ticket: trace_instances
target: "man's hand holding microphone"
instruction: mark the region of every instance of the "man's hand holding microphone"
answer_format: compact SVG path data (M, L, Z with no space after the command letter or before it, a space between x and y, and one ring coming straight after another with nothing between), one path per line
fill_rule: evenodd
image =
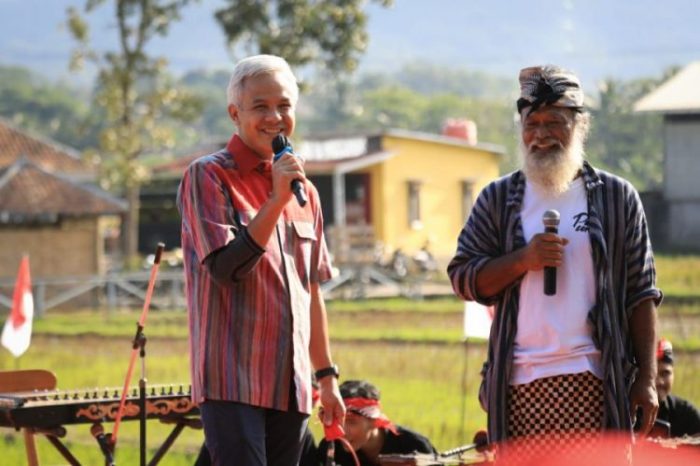
M527 269L535 271L544 269L544 293L549 296L556 294L556 268L562 265L564 251L564 247L569 243L568 239L558 236L558 227L560 218L560 214L555 210L547 210L543 216L544 233L535 234L526 247L523 259Z
M295 197L299 205L303 208L307 202L307 196L305 191L303 182L305 175L303 168L303 159L294 154L291 144L286 136L279 134L272 140L273 160L273 196L281 191L286 193L287 185Z

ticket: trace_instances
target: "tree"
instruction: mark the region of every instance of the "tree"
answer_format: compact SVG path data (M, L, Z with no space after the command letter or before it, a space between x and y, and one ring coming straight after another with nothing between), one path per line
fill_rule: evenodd
M222 104L222 99L225 99L223 90L227 87L230 77L230 72L226 70L209 71L205 70L195 70L186 73L178 82L199 99L202 105L202 114L199 123L196 127L189 125L194 130L200 135L200 141L227 141L231 134L231 121L225 104Z
M93 105L104 113L104 125L99 136L99 151L93 155L99 167L103 187L118 190L126 197L129 207L122 226L123 246L128 267L136 264L138 246L139 188L149 175L138 157L143 154L173 144L175 135L173 126L168 124L168 118L185 121L196 118L199 105L191 96L175 87L166 72L167 61L161 57L151 57L146 52L146 46L153 37L166 35L170 24L178 19L181 10L190 0L86 0L84 14L89 14L106 3L114 5L119 46L118 50L98 53L90 48L88 23L76 8L68 8L68 27L78 44L71 61L72 68L79 68L85 60L93 62L98 68L97 86L93 98Z
M356 68L359 55L365 50L368 40L366 29L367 15L363 10L366 0L227 0L228 6L217 11L215 15L226 35L231 51L241 44L246 53L264 53L282 56L293 66L303 66L314 62L322 64L324 68L335 74L340 71L352 71ZM393 0L373 0L383 6L391 6Z
M367 15L364 8L368 2L364 0L226 0L227 6L216 11L215 17L223 29L233 56L241 52L247 55L261 53L283 56L292 67L316 66L315 83L321 88L327 100L324 106L328 117L335 121L348 121L352 119L353 111L349 104L352 91L347 73L352 72L357 68L359 58L366 48L368 41L366 29ZM371 0L384 7L390 6L394 0ZM321 122L323 129L329 127ZM323 85L331 82L331 86Z
M592 109L592 129L587 147L587 154L593 162L613 172L626 177L640 190L658 188L662 181L663 172L662 168L663 154L662 117L657 114L641 114L633 112L634 103L659 85L664 80L641 79L624 82L608 78L600 86L599 105Z
M96 141L96 132L91 124L88 106L84 104L79 91L61 83L52 83L40 78L34 73L22 67L0 66L0 115L25 129L32 130L69 146L82 149Z

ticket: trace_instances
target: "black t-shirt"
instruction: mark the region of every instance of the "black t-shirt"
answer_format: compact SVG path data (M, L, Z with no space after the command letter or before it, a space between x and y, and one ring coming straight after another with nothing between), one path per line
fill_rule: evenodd
M385 435L384 444L380 452L381 455L396 454L408 454L416 452L426 454L433 454L437 453L435 449L427 438L415 432L400 426L396 426L398 435L393 434L391 431L384 429ZM339 466L356 466L351 454L347 452L339 441L335 441L335 463ZM325 439L320 442L318 447L319 461L323 465L327 455L327 443ZM361 466L375 466L361 450L356 453L360 462Z
M681 437L685 435L694 435L700 433L700 411L689 402L681 398L672 395L668 395L665 401L660 404L657 416L657 419L663 420L669 422L671 427L671 437Z
M317 448L311 431L307 428L305 432L304 436L302 440L302 449L300 459L299 466L318 466L317 455Z

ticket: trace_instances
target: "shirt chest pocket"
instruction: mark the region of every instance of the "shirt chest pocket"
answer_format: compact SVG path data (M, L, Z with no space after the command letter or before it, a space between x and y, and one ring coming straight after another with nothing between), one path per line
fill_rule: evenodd
M310 273L318 239L317 238L313 223L308 221L292 220L287 225L287 233L286 237L287 241L286 248L286 252L294 259L294 263L299 277L304 282L308 280Z

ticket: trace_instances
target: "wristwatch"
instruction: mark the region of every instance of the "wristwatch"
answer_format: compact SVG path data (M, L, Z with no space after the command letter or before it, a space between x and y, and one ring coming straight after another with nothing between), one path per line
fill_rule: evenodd
M321 379L330 375L334 376L336 379L339 378L340 373L339 372L338 365L334 364L330 366L316 371L314 375L317 381Z

